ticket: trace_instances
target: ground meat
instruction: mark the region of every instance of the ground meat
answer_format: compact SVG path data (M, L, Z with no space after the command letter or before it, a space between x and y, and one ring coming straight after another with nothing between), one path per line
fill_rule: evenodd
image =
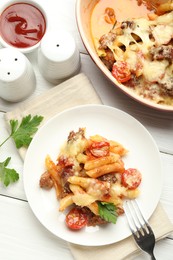
M124 82L124 85L127 87L134 89L134 90L139 87L140 89L141 83L141 77L136 77L136 75L132 74L130 80L129 80L126 82Z
M74 175L74 170L70 167L66 167L66 169L65 167L61 173L61 178L64 185L67 181L69 177Z
M62 198L66 196L70 193L71 193L70 187L69 186L68 179L70 176L74 176L74 171L72 167L65 167L61 173L61 184L63 188L61 195Z
M119 216L124 214L124 210L122 206L118 206L116 211L118 215Z
M51 189L53 186L53 180L51 178L50 173L46 171L47 172L45 172L41 175L40 182L40 187L46 189Z
M76 141L79 137L85 138L85 129L83 128L79 128L79 131L77 132L71 131L69 134L68 138L68 142L72 141Z
M153 60L165 60L163 59L170 61L168 62L172 62L173 58L173 46L169 45L167 46L163 45L158 47L153 47L149 50L151 51L149 52L152 57Z
M87 226L94 226L109 223L100 217L100 216L92 214L94 215L89 217L91 218L88 218L88 221Z
M83 207L82 210L87 216L87 226L94 226L109 223L103 219L98 215L96 215L92 212L91 211L89 208L85 207Z
M99 49L105 49L105 51L108 47L108 45L113 43L116 37L116 34L112 32L108 32L110 33L105 34L100 38L99 42L100 44Z
M121 25L121 29L125 29L130 28L133 30L135 29L136 25L134 21L123 21Z
M59 159L58 166L59 164L62 168L62 169L66 167L72 167L74 164L74 159L73 158L62 155L59 157Z
M117 174L110 173L112 174L107 174L100 176L102 177L97 178L102 181L106 181L110 183L116 183L117 180L116 175Z
M158 6L157 5L154 1L148 0L137 0L138 5L141 6L142 4L146 6L148 10L152 11L150 10L156 10L154 9Z
M104 64L108 69L108 70L112 71L113 63L114 65L115 59L113 53L110 49L107 49L106 51L105 49L106 55L107 56L101 57L100 58Z
M173 97L173 77L170 77L169 80L168 80L163 83L159 83L160 90L163 95L167 95Z

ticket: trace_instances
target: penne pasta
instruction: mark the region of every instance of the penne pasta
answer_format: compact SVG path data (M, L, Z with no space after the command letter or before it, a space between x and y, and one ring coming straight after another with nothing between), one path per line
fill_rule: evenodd
M110 188L110 184L109 182L101 181L97 179L91 178L82 177L72 176L73 177L69 177L68 182L70 182L70 188L74 194L79 193L84 193L84 190L88 192L90 194L97 194L100 192L101 192L103 196L106 192L107 193ZM76 191L77 187L79 189ZM94 195L97 196L98 199L98 195Z
M83 194L86 192L94 198L96 199L94 200L101 200L109 193L110 187L110 183L108 182L102 181L92 178L86 178L74 176L70 177L69 177L68 181L71 183L70 186L71 191L75 194Z
M81 163L86 163L87 159L87 156L85 154L81 153L79 153L76 158L77 158L78 162Z
M117 142L111 140L109 141L110 145L110 152L117 154L119 154L121 156L125 155L125 153L126 155L128 151L120 144Z
M100 215L99 214L98 204L95 202L91 203L93 204L87 206L91 211L92 212L96 215Z
M60 199L59 203L60 201L59 207L59 211L63 211L68 207L73 204L73 198L72 200L73 194L74 193L71 193L69 194L63 198L61 199Z
M116 155L111 155L95 159L96 160L90 160L86 161L86 162L84 166L84 168L86 171L91 170L98 167L105 165L114 163L120 158L119 154L114 154Z
M72 199L74 203L78 206L84 207L87 206L91 205L92 203L96 201L96 198L95 198L90 195L86 193L80 194L81 193L74 195L73 195Z
M126 197L130 199L134 199L138 197L140 192L139 189L134 189L136 190L127 190L126 193Z
M45 164L47 169L50 174L50 175L54 181L54 184L56 191L57 198L59 198L61 194L62 190L62 187L60 177L58 171L59 170L52 160L51 160L50 156L47 155L45 160Z
M74 195L72 197L73 202L77 205L80 206L85 207L83 206L91 207L89 206L94 203L96 199L90 195L85 192L80 186L72 184L70 184L70 188L72 191ZM95 210L96 206L91 206L93 209L93 210L97 211Z
M94 182L96 181L94 179L81 177L76 176L72 176L68 178L68 182L71 183L70 186L70 188L73 192L75 194L77 188L80 189L82 189L79 187L85 188L83 189L87 189L89 186L90 185ZM71 185L72 184L74 185ZM81 191L82 193L82 190Z
M74 195L77 194L83 194L86 192L79 186L81 185L79 185L74 182L72 182L74 183L69 185L70 189L73 193ZM75 177L74 175L72 178Z
M123 212L123 198L127 198L131 199L136 198L139 194L136 184L136 178L133 184L133 179L136 173L139 177L138 184L139 186L140 180L139 171L132 169L126 172L126 176L123 175L125 172L125 166L122 158L128 151L118 142L111 140L111 141L99 135L95 135L87 139L85 136L85 128L80 128L78 132L76 133L72 131L69 135L67 141L61 149L55 165L50 156L46 156L45 161L46 171L41 175L40 182L40 187L47 189L54 187L59 204L59 211L63 212L71 206L75 207L76 212L86 215L90 223L99 224L107 222L107 216L106 220L101 218L100 207L102 211L106 204L107 206L107 211L110 207L112 215L112 208L117 212L115 215ZM122 182L123 177L124 176L124 180L125 185ZM131 177L127 177L129 173ZM72 222L74 216L72 214ZM130 185L130 187L125 186Z
M92 178L97 178L103 175L110 173L114 173L118 172L121 173L125 170L124 169L123 165L119 162L115 162L115 163L104 165L93 169L88 171L86 171L86 174Z

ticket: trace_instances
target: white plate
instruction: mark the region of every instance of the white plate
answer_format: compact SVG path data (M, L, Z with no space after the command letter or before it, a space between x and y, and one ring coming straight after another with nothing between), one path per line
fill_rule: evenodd
M24 187L28 201L34 213L40 222L51 232L58 237L70 242L82 245L91 246L99 246L113 243L121 240L127 237L131 234L125 216L120 216L116 225L112 224L94 227L87 227L79 231L72 231L67 228L64 222L65 217L65 213L59 213L58 208L59 204L56 198L54 189L47 191L39 187L39 181L41 174L45 171L44 162L47 153L55 160L59 152L59 148L67 138L71 130L77 131L79 127L86 127L86 136L98 134L110 139L115 140L123 144L129 150L129 154L124 159L126 168L133 167L137 168L141 171L143 178L140 188L141 192L140 196L138 200L143 210L144 215L148 220L157 206L161 194L162 184L162 176L161 163L158 149L152 137L142 124L132 117L124 112L114 108L102 105L84 105L67 110L57 115L51 119L37 132L30 145L26 155L24 166Z

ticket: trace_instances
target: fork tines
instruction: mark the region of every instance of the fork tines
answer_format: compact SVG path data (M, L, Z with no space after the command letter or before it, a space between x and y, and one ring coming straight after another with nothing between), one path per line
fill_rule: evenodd
M151 228L148 223L145 219L138 204L136 200L129 200L125 202L125 206L124 208L130 228L134 236L138 236L135 238L139 238L142 235L146 235L150 233L153 233L151 229Z
M156 259L153 253L154 248L155 244L155 237L153 232L148 222L146 221L136 200L129 200L124 203L124 208L127 219L132 233L135 240L137 244L142 250L146 252L150 255L152 260L154 260Z

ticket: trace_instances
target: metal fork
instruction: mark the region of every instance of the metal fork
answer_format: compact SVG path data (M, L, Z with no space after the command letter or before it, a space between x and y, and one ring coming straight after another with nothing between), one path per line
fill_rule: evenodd
M146 252L150 255L152 260L156 260L156 259L153 252L154 251L155 241L155 237L153 232L148 222L146 221L136 200L127 200L129 201L125 201L124 206L125 213L132 233L135 240L137 244L142 250Z

